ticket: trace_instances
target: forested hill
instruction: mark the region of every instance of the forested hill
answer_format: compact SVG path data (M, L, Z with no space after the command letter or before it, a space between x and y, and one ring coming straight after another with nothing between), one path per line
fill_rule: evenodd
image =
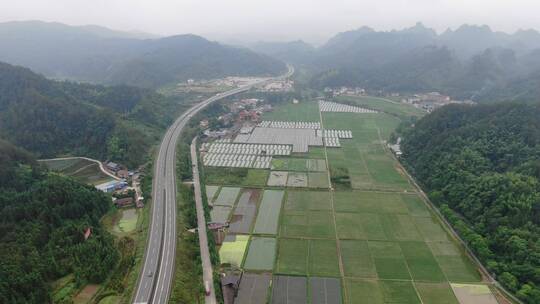
M496 274L499 281L527 303L540 303L540 104L507 103L477 106L465 106L453 105L444 107L423 118L411 129L404 134L403 148L405 163L432 199L490 271Z
M105 84L123 84L154 88L174 82L190 79L208 79L229 76L260 76L277 75L287 70L284 63L268 56L259 54L247 49L233 47L210 41L196 35L180 35L151 39L139 39L132 34L118 32L95 26L77 27L63 24L34 21L0 23L0 61L27 67L49 77Z
M34 153L40 157L52 157L60 155L80 155L103 159L113 159L131 166L142 164L154 137L159 137L159 132L167 126L173 118L178 106L175 100L160 95L150 90L124 86L105 87L104 86L51 81L27 69L0 63L0 136ZM149 134L149 130L155 130L154 135Z
M99 220L111 207L110 198L92 187L78 183L71 179L44 171L29 154L0 139L0 303L51 303L49 282L69 274L74 274L77 284L100 283L106 278L116 262L118 255L113 243L113 238L100 227ZM87 228L91 228L92 234L86 241L83 234Z

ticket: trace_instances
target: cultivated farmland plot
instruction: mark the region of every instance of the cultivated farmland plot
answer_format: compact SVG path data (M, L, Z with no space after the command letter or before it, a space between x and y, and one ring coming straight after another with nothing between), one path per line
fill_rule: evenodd
M307 175L306 173L296 172L289 172L287 182L287 186L290 187L307 187L308 185Z
M209 204L212 204L215 195L218 191L219 190L219 186L216 186L209 185L205 186L206 190L206 194L208 201Z
M218 223L224 223L228 222L229 216L231 212L232 208L229 206L214 206L210 212L210 214L211 222Z
M477 284L476 285L470 284L452 284L452 288L461 304L496 304L498 303L487 285L483 285Z
M217 198L215 199L214 204L215 205L232 207L233 206L240 191L240 188L234 187L222 187Z
M338 304L342 303L341 290L341 284L339 279L333 278L329 278L311 277L309 280L310 299L312 304Z
M276 238L258 237L253 237L251 240L247 257L244 266L245 269L252 270L272 270L274 262L275 249L276 243Z
M265 190L263 196L261 204L259 209L259 213L257 217L254 229L254 233L259 234L271 234L276 235L278 227L278 223L282 201L284 195L284 191L278 190Z
M288 173L287 171L271 171L267 184L269 186L273 186L282 187L286 186L287 183Z
M306 303L307 303L307 281L305 277L281 276L274 276L273 281L274 286L272 296L272 303L275 304Z
M258 201L261 194L261 191L257 189L244 189L241 194L239 198L238 203L233 213L230 223L229 227L229 231L233 233L238 233L249 234L251 231L251 226L254 221L257 210Z
M219 251L220 260L222 264L229 264L238 267L240 267L248 244L249 236L243 235L238 235L230 234L225 237L225 239Z
M268 289L270 285L271 278L271 274L258 274L244 273L239 288L237 299L235 299L235 303L242 304L247 304L266 303L268 294Z
M213 217L231 221L228 234L220 252L221 262L239 266L245 271L236 302L241 303L349 303L384 304L388 303L413 304L497 304L489 285L483 281L476 267L418 194L383 143L399 123L399 119L381 112L367 111L363 112L345 105L324 104L326 111L318 112L319 103L303 103L296 105L277 106L259 127L283 131L308 130L326 141L338 141L342 148L337 149L327 146L309 147L307 153L271 157L270 170L257 170L267 172L268 179L257 184L258 189L240 189L236 187L222 187L219 191L215 190ZM337 185L336 172L348 183ZM294 109L307 110L296 114Z
M311 188L327 188L331 185L329 185L328 175L325 171L325 173L317 172L309 172L308 175L308 186Z

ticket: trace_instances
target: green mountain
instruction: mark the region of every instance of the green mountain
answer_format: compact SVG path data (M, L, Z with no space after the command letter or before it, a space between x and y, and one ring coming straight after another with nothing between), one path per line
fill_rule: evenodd
M118 255L114 245L112 236L100 226L99 220L111 207L110 197L92 187L78 183L69 178L44 171L28 153L0 139L0 215L2 219L0 228L0 303L51 303L51 297L49 283L68 274L74 274L76 284L81 286L87 283L99 284L105 280L117 261ZM85 240L84 232L91 228L91 236Z
M128 84L145 87L156 87L160 85L192 79L209 79L232 75L241 76L259 75L266 76L276 75L285 70L285 65L268 56L257 54L249 50L221 45L215 42L211 42L194 35L179 35L145 42L146 53L113 65L106 78L108 83L121 84Z
M540 104L503 103L490 105L468 106L450 105L437 110L421 119L409 130L405 132L402 144L406 164L432 200L479 258L503 285L528 304L540 303Z
M464 25L455 30L447 30L441 35L419 23L412 27L401 30L385 31L376 31L368 27L340 33L329 39L327 43L317 48L292 47L287 44L259 44L256 50L295 64L301 70L308 85L318 88L348 86L360 86L372 91L411 93L438 91L449 95L457 99L472 99L478 101L507 100L517 100L523 97L540 100L540 96L534 86L537 82L527 80L540 73L540 63L538 54L540 50L540 33L533 30L519 31L513 34L509 34L493 31L487 26ZM527 91L522 94L518 91L523 90Z
M313 64L318 67L323 69L348 67L349 68L357 68L368 70L383 66L397 59L413 50L427 46L431 46L436 36L434 31L425 27L421 24L418 24L413 27L399 31L379 32L366 27L361 28L357 30L340 33L333 37L324 45L318 48L316 55L313 59Z
M454 75L461 67L460 63L447 48L441 47L430 46L419 49L415 49L397 56L388 62L381 64L376 68L371 67L349 66L331 69L315 74L311 81L311 85L317 87L321 87L358 86L368 88L371 90L384 90L394 92L412 92L440 90L447 84L449 75Z
M12 22L0 24L0 61L28 67L48 77L107 84L125 84L152 88L173 82L189 79L217 78L225 76L247 76L276 75L286 70L285 64L268 56L255 53L249 50L219 44L194 35L181 35L162 38L140 39L132 34L119 32L96 26L74 27L56 23L34 22Z
M52 157L60 155L81 155L103 159L113 159L132 166L144 163L150 145L160 137L160 132L172 121L180 106L177 100L165 97L147 89L124 86L105 87L105 86L52 81L27 69L0 63L0 136L42 157Z

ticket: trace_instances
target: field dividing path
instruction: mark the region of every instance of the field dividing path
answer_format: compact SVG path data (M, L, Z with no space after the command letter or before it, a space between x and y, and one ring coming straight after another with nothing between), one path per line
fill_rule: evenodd
M190 146L193 176L193 183L197 216L198 233L203 273L203 283L205 288L209 288L205 296L205 304L217 304L216 300L213 279L213 271L209 251L206 226L207 227L202 199L198 165L197 150L197 137L195 137Z

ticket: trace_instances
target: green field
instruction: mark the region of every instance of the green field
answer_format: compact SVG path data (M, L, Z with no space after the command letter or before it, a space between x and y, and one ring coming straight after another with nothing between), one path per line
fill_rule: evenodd
M278 230L278 224L281 206L284 192L279 190L264 190L263 197L259 209L255 224L254 230L253 232L257 234L276 234Z
M319 240L291 239L283 238L279 240L278 249L278 258L276 268L276 272L281 274L302 275L329 277L340 277L336 244L335 240Z
M430 304L459 304L459 303L454 294L451 287L448 283L422 283L418 282L414 284L419 293L423 303Z
M333 219L331 211L289 211L285 210L280 227L280 236L287 237L316 238L335 238L335 232Z
M248 244L249 236L243 235L228 235L225 239L219 251L220 260L222 264L228 264L240 267L242 263L245 252Z
M297 121L316 122L320 121L318 105L316 102L305 101L298 104L288 103L284 104L274 107L272 111L264 113L262 120L288 121Z
M246 271L258 273L272 271L274 275L284 275L290 278L332 278L339 280L344 303L457 304L456 288L466 296L468 289L460 287L451 288L455 283L478 284L482 279L476 267L419 195L383 142L399 124L401 117L424 114L408 106L377 99L364 99L359 103L392 114L322 113L324 128L351 130L354 139L342 139L340 148L311 147L308 153L272 159L272 172L261 185L262 173L251 176L252 181L231 176L216 185L241 187L251 183L259 185L263 194L252 229L251 238L243 266ZM298 105L289 104L276 106L272 112L264 115L264 120L303 121L320 121L316 103L303 102ZM225 244L231 254L225 255L227 261L242 261L245 250L231 250L232 244ZM332 185L327 181L329 169ZM224 187L217 196L216 202L222 194ZM236 178L238 183L229 183Z
M387 193L363 191L342 191L334 193L335 205L336 211L347 212L357 212L380 213L391 213L408 214L408 209L406 203L402 200L402 195L398 193Z
M272 161L272 165L271 170L294 171L299 171L303 172L312 171L326 171L326 165L324 160L313 159L299 158L274 158Z
M325 149L322 147L310 147L308 152L306 155L307 158L314 159L320 159L325 157Z
M346 169L350 177L352 189L378 190L408 190L412 189L405 175L398 170L397 163L383 145L382 140L386 140L399 123L399 119L386 114L364 114L360 115L352 113L323 113L324 128L351 130L353 134L353 139L340 140L342 147L338 149L328 149L329 166L332 171L341 168Z
M244 264L244 268L250 270L272 270L274 265L275 252L276 246L276 238L253 237L250 243L248 253Z
M285 238L279 240L278 245L278 253L276 271L277 273L288 274L307 275L308 265L309 241L302 239L283 239Z
M242 186L265 186L268 178L269 172L268 170L256 169L248 169L247 177L246 178L242 184Z
M422 116L426 115L426 112L411 105L393 101L388 99L368 96L356 97L343 96L336 98L336 102L345 102L360 106L365 106L369 108L391 114L403 116L405 117L410 116L422 117Z
M230 168L206 167L204 170L206 183L211 184L221 185L240 186L264 186L266 182L269 172L268 170L258 169L236 168Z
M336 277L340 277L340 272L338 262L338 256L337 252L336 243L334 240L310 240L309 255L309 276Z
M287 193L287 198L285 204L285 210L303 211L312 210L332 210L332 208L330 196L330 192L326 191L311 191L289 190Z
M102 172L97 163L95 162L80 158L73 158L71 159L46 160L40 161L40 162L46 165L51 170L72 177L78 181L88 184L97 185L113 180L114 179Z
M311 188L319 188L323 189L325 188L329 188L329 182L327 173L317 172L309 172L308 175L308 187Z
M343 262L344 270L346 277L371 278L376 278L377 275L374 262L370 252L367 241L355 240L340 240L341 251L341 255Z
M411 278L405 258L398 243L394 242L382 242L370 241L368 244L375 264L378 277L381 279L410 280Z

